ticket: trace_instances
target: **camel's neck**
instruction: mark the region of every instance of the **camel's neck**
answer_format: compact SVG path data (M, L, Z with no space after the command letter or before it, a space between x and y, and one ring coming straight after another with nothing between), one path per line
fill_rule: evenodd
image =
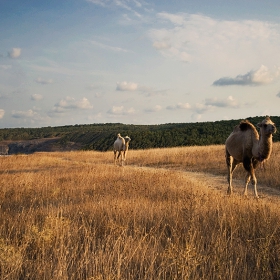
M128 151L129 143L127 141L125 144L125 151Z
M254 154L256 158L260 161L266 160L269 159L270 156L272 151L272 137L271 133L269 136L264 136L260 134L260 138L258 142L257 149L256 149Z

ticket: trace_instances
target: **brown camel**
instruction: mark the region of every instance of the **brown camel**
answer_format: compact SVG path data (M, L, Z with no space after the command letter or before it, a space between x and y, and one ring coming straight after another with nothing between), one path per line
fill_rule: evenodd
M244 168L247 172L245 183L244 195L247 196L247 187L250 180L254 188L256 198L258 198L257 187L257 180L255 174L255 170L258 164L268 160L271 154L272 150L272 134L276 132L275 124L271 121L269 117L266 117L258 126L260 129L260 135L254 126L248 120L242 121L234 129L227 139L225 143L226 161L228 172L228 194L232 194L232 176L233 172L238 164L243 163Z
M121 158L121 165L123 165L123 163L126 159L127 154L129 145L129 143L131 140L129 136L123 137L119 133L115 142L114 143L114 161L115 165L118 158L118 161L120 156Z

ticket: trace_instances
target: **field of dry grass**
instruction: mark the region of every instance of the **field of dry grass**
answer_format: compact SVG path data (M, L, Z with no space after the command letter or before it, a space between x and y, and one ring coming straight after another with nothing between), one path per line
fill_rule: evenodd
M256 200L251 193L247 199L240 195L227 196L226 170L223 146L209 146L129 151L125 167L113 166L113 152L96 152L92 151L56 153L41 153L0 157L0 279L162 279L280 279L280 212L277 202L264 198ZM276 142L270 161L266 163L265 170L257 170L258 184L269 188L280 189L280 145ZM224 178L224 189L209 188L214 177ZM244 179L244 171L240 166L234 175L234 180ZM191 173L205 173L206 180L200 180Z

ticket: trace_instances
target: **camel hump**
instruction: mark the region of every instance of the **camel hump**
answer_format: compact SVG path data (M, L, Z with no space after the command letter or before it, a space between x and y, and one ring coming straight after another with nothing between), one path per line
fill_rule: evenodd
M239 125L240 126L238 126L241 131L245 131L249 129L255 129L253 125L247 120L242 120Z

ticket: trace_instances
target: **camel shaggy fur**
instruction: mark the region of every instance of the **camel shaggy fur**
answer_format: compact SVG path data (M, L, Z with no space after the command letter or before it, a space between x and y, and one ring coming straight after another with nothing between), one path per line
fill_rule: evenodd
M271 154L272 150L272 134L276 132L276 128L275 124L271 121L269 117L266 117L258 126L260 129L260 135L254 126L247 120L241 121L239 125L237 125L227 139L225 143L226 162L228 171L228 194L232 194L232 178L233 172L238 164L242 163L247 173L245 180L245 184L244 195L247 196L247 187L250 180L254 187L254 191L256 198L258 198L257 187L257 180L255 174L255 170L258 164L268 160Z
M123 137L119 133L117 136L117 138L114 143L114 161L115 165L118 159L119 161L119 156L121 160L121 166L123 166L123 163L126 159L127 154L129 145L129 143L131 140L129 136Z

